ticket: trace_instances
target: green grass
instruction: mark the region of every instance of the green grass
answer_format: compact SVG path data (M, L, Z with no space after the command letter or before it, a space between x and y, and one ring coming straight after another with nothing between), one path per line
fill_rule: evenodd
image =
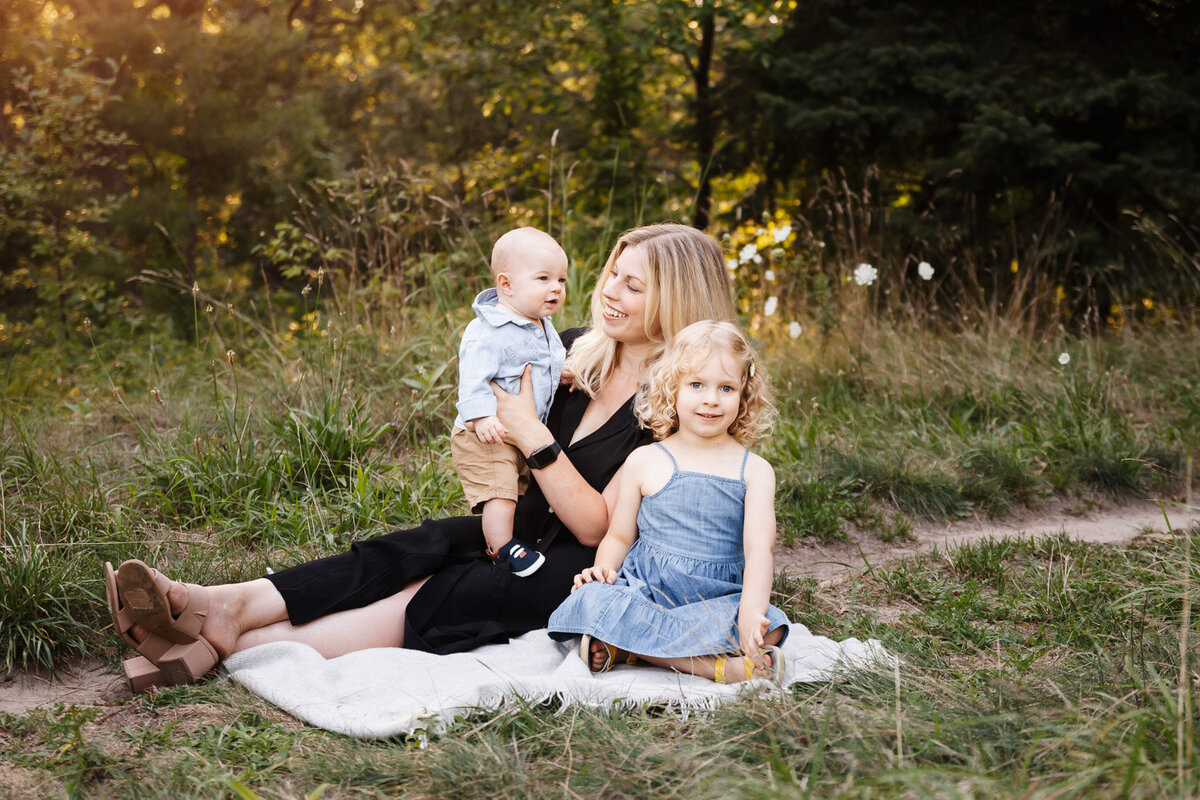
M1184 611L1200 575L1183 538L1150 538L1126 548L1108 548L1053 538L985 542L916 558L820 589L810 579L777 581L775 598L794 619L831 636L879 637L901 660L899 670L850 672L832 683L798 686L782 699L748 699L716 710L685 716L656 707L604 711L533 704L466 716L440 737L361 742L301 726L233 684L213 683L138 697L112 709L59 707L0 719L0 764L47 789L77 797L230 797L238 785L260 797L393 797L397 796L534 798L571 796L806 797L1190 797L1200 790L1200 742L1195 723L1200 710L1190 680L1200 654L1194 630L1185 642ZM878 621L882 610L899 607L904 612L887 624ZM1200 546L1200 526L1195 526L1188 548Z
M438 281L427 302L406 298L401 306L381 283L338 297L337 304L243 309L252 296L214 303L235 312L197 310L199 324L180 338L112 324L80 331L43 362L20 350L6 369L9 394L0 414L0 522L48 557L37 601L12 602L0 642L7 664L45 665L80 649L108 651L100 612L87 612L99 590L99 569L104 558L162 557L184 578L231 577L336 551L355 539L462 510L461 490L449 465L447 434L453 415L455 333L469 317ZM780 475L777 508L782 541L841 539L851 525L888 541L905 538L915 522L1008 514L1058 495L1079 506L1182 492L1184 465L1200 426L1195 375L1200 374L1200 351L1189 329L1162 328L1074 342L1070 365L1056 363L1061 345L1011 333L951 334L920 327L868 323L852 348L836 335L795 340L751 317L780 401L780 421L761 449ZM50 567L70 562L69 578Z
M832 586L780 576L775 598L794 618L826 636L880 637L903 661L898 690L895 674L858 674L829 685L802 687L780 702L754 700L687 718L656 708L603 712L540 705L471 716L423 749L421 741L357 742L300 726L235 686L219 683L171 690L96 710L66 706L0 719L0 782L30 787L27 796L130 797L300 797L423 796L955 797L1188 796L1198 791L1192 684L1197 636L1183 624L1199 574L1177 539L1108 550L1054 540L985 543L911 560ZM448 455L457 332L467 320L466 299L450 264L433 263L427 289L403 297L377 283L331 301L261 304L251 292L220 298L183 326L154 333L118 319L48 347L9 345L0 398L0 645L6 668L63 666L83 652L115 664L122 646L107 628L100 569L105 560L145 557L194 582L233 581L343 549L353 540L465 510ZM780 404L780 421L759 451L777 467L780 539L837 540L852 526L887 541L905 539L915 523L1035 509L1050 497L1079 509L1146 497L1184 498L1200 431L1200 354L1193 326L1167 325L1075 340L994 326L976 335L925 324L824 320L793 340L782 319L760 317L747 305L746 323L759 340ZM585 308L579 292L561 325L577 324Z

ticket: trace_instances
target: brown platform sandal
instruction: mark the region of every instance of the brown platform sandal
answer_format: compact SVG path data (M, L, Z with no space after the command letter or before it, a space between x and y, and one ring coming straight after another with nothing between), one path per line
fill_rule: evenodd
M141 641L135 640L130 629L137 623L127 606L122 604L118 591L116 574L110 562L105 562L105 580L106 596L114 628L123 641L141 655L152 662L166 653L175 643L149 630Z
M219 662L219 656L209 642L201 637L182 644L175 643L151 630L146 622L134 615L132 605L124 605L118 587L119 573L114 573L111 563L105 563L105 580L107 600L115 629L124 641L141 655L123 662L123 669L126 681L132 692L137 693L159 686L186 684L197 682ZM131 629L134 624L140 624L149 630L140 642L133 638ZM207 610L207 596L203 605ZM149 570L161 578L157 571ZM148 571L144 564L136 562Z
M116 581L120 597L132 618L140 625L176 644L186 645L197 641L205 620L209 604L208 594L204 587L194 584L180 584L187 589L187 599L183 608L173 612L167 596L175 582L139 560L129 560L121 564L117 572Z

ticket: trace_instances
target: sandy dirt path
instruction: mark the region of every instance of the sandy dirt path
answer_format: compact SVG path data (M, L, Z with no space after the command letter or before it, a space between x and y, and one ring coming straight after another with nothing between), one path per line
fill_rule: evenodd
M1166 532L1168 528L1161 506L1146 502L1099 510L1080 516L1066 513L1062 506L1051 505L1040 509L1037 515L1000 521L975 518L941 525L925 524L914 529L912 539L887 544L871 533L851 531L846 541L830 543L803 542L791 547L779 546L776 550L776 568L794 576L812 576L822 583L835 582L865 570L937 548L944 549L987 538L1008 538L1065 534L1077 540L1119 545L1147 532ZM17 674L0 681L0 713L25 714L37 708L51 708L57 704L93 706L116 706L131 697L120 675L94 659L86 659L60 671L53 682L43 675ZM1184 529L1199 515L1182 506L1167 506L1167 515L1173 528Z
M1064 533L1072 539L1100 544L1119 544L1128 542L1145 533L1166 533L1169 519L1171 529L1184 530L1200 515L1181 505L1166 505L1166 518L1162 507L1156 502L1148 501L1092 511L1082 515L1067 513L1062 504L1054 503L1042 508L1035 514L998 521L977 517L938 525L927 522L914 527L911 539L886 543L872 533L850 530L847 540L827 543L803 541L792 547L776 546L776 568L796 577L812 576L822 583L839 580L863 571L935 549L943 550L989 538L1000 539L1039 537Z

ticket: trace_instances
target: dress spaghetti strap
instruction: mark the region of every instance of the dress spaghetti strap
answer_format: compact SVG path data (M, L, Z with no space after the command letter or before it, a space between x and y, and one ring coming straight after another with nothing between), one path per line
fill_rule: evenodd
M744 452L743 461L742 461L739 480L745 481L745 471L746 465L748 461L749 451L747 448Z
M668 456L672 463L674 472L680 471L678 465L674 457L666 447L660 442L655 441L654 444L663 450Z

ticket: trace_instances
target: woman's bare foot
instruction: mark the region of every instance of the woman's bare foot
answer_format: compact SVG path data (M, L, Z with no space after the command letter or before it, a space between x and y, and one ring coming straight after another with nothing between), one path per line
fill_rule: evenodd
M241 632L235 623L238 618L236 604L231 601L231 592L225 591L226 586L206 587L209 600L208 612L200 633L217 651L223 659L232 653L233 644ZM173 611L186 605L188 588L177 582L171 586L167 596Z
M286 619L286 607L274 586L264 578L244 583L219 585L203 588L208 597L208 609L200 633L224 659L231 654L239 637L246 630L259 627ZM174 581L166 593L172 613L178 613L188 605L189 586ZM147 632L143 626L135 625L131 630L134 636L140 640Z

